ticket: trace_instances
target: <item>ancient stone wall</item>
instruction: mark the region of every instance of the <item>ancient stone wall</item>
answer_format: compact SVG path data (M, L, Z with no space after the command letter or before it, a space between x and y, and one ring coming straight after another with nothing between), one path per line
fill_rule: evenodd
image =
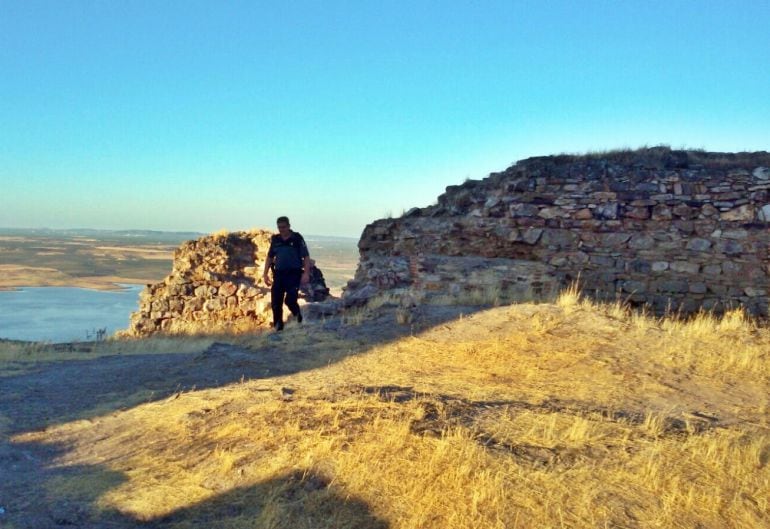
M526 159L485 179L448 187L435 206L412 209L400 218L379 220L366 227L359 243L361 259L355 278L348 286L343 298L348 305L363 301L380 290L409 287L430 294L459 295L481 289L494 289L501 298L520 299L523 294L547 295L577 279L585 293L603 299L617 299L651 306L655 311L711 309L718 311L741 304L755 314L767 314L770 265L770 153L708 153L655 148L588 156L557 156Z
M175 251L172 270L163 282L147 286L141 294L139 310L131 315L130 328L124 334L130 336L146 336L160 332L175 333L189 333L223 331L241 331L269 327L272 322L270 307L270 290L260 281L270 243L271 232L263 230L215 234L184 243ZM315 284L309 285L312 300L321 300L329 293L319 272Z

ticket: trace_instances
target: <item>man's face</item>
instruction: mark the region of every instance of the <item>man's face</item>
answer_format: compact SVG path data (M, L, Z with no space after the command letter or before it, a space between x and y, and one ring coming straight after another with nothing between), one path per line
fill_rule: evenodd
M277 223L277 227L280 234L284 237L288 236L290 233L290 226L288 223L280 222L282 223Z

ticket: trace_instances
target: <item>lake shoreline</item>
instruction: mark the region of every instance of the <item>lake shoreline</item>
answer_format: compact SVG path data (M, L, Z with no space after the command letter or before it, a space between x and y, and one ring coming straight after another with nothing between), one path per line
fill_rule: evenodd
M119 285L137 285L144 286L162 281L162 279L153 279L112 276L60 277L25 277L11 274L0 280L0 292L17 291L26 288L44 288L48 287L77 288L104 291L120 291L125 289ZM5 271L0 264L0 270Z
M28 287L0 292L0 338L12 341L62 343L90 341L99 334L99 329L105 329L108 336L128 327L130 315L138 308L139 297L143 288L143 284L123 283L114 285L109 289L100 289L65 286Z

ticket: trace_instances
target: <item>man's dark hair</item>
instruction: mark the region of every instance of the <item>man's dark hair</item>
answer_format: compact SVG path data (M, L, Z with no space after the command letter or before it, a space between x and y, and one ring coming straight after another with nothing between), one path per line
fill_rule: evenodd
M276 223L277 224L283 223L290 224L289 219L287 216L281 216L277 218Z

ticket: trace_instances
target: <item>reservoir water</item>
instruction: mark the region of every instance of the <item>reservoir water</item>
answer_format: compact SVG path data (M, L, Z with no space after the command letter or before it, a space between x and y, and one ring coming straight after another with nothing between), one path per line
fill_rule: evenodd
M25 288L13 291L0 291L0 338L36 341L60 342L94 340L94 331L105 328L108 336L118 330L128 328L130 313L138 309L138 297L143 285L121 285L122 291L100 291L88 289L63 287L45 287Z

